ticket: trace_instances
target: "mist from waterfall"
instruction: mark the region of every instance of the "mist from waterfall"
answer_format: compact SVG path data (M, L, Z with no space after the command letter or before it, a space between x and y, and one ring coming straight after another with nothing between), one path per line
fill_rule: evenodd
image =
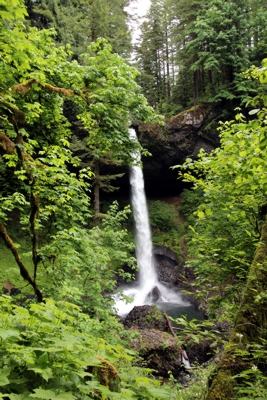
M138 280L133 286L122 288L125 295L133 299L133 302L127 304L119 295L114 295L115 307L119 315L125 315L135 306L139 306L153 303L152 291L156 288L160 294L158 301L161 303L167 303L180 304L186 306L190 304L183 301L180 294L161 283L158 280L153 254L151 232L144 186L143 170L140 166L141 158L141 153L131 155L133 158L133 164L130 169L131 201L135 225L135 234L136 254L137 264L139 269ZM132 140L138 140L134 129L130 128L129 135Z

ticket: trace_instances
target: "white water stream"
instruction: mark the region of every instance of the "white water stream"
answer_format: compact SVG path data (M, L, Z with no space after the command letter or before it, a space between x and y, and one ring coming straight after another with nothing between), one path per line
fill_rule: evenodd
M131 200L136 230L135 240L136 248L136 257L139 270L138 282L134 286L126 288L122 288L124 294L134 300L130 303L127 303L117 295L115 295L115 305L118 315L123 316L129 313L133 307L153 303L153 297L152 292L154 288L161 293L157 301L162 309L162 303L171 303L186 306L191 304L182 300L181 295L158 281L153 255L151 233L144 186L143 172L139 165L134 165L130 170ZM137 140L135 129L129 129L129 134L132 140ZM141 154L132 155L137 164L141 161Z

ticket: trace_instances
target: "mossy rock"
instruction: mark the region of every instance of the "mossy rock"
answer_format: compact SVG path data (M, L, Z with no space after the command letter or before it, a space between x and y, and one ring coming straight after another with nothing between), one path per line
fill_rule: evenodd
M130 345L133 349L137 350L142 361L142 365L150 368L155 371L155 375L168 378L170 370L175 377L179 376L182 365L180 347L176 338L166 332L159 331L154 329L148 330L139 330L140 334L139 337Z
M156 329L161 331L165 331L168 329L167 322L162 312L154 305L146 305L142 306L135 306L130 312L127 316L124 322L124 328L129 329L134 326L136 329Z
M231 400L235 398L234 387L237 385L231 375L230 371L225 370L219 370L215 380L213 380L207 396L206 399L209 400Z

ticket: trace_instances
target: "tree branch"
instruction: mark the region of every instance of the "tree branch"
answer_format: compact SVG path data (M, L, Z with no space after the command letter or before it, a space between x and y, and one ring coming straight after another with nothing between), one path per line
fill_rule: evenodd
M43 296L41 292L35 282L31 277L28 271L23 264L16 249L12 240L8 234L2 222L0 222L0 234L4 241L6 245L11 251L20 269L20 273L23 278L24 279L32 286L39 302L43 302Z
M176 337L176 335L171 324L170 320L167 315L165 310L164 312L163 310L163 314L167 322L169 328L172 335L172 336Z

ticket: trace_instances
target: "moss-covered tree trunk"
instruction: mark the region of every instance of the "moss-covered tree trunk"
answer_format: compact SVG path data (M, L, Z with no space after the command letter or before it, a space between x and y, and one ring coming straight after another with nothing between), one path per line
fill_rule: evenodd
M267 220L262 229L260 242L255 254L254 259L249 271L247 282L243 295L243 298L236 316L234 328L228 344L225 348L219 364L210 378L209 387L206 400L229 400L235 398L234 389L238 384L233 378L234 375L252 367L253 360L244 359L239 355L237 355L236 350L246 349L247 344L252 343L260 343L261 339L267 339L267 335L266 331L267 325L267 298L266 294L267 284ZM266 362L262 362L258 366L264 373L267 368Z

